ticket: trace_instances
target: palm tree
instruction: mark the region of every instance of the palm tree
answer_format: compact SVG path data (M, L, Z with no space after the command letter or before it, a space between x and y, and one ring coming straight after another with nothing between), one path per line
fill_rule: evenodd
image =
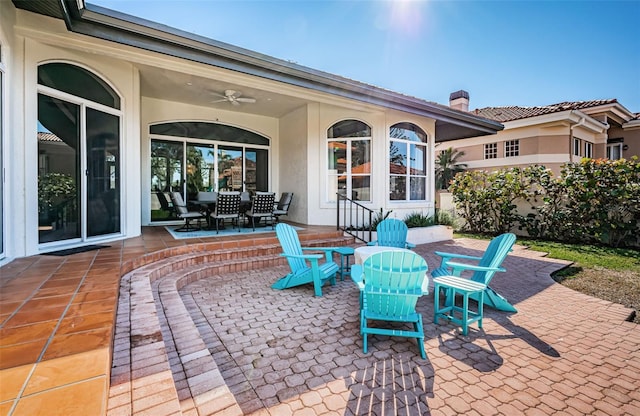
M436 189L448 189L450 183L456 174L463 171L467 168L466 164L458 162L458 159L466 154L462 151L456 151L450 146L447 150L441 151L436 160L435 170L436 176Z

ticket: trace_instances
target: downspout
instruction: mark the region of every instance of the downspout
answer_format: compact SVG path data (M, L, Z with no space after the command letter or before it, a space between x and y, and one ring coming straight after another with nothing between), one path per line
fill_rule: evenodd
M573 141L574 137L573 134L574 128L583 125L586 119L586 116L581 116L580 121L574 124L570 124L569 139L569 146L570 162L573 163L574 161L574 156ZM569 116L574 113L574 110L571 110Z

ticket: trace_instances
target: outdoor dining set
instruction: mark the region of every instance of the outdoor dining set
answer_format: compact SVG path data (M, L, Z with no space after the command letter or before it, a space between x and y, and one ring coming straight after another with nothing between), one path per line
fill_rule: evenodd
M178 217L185 220L185 225L174 230L187 232L201 229L200 221L206 220L206 229L215 229L217 233L228 222L235 228L241 229L241 219L247 219L254 232L257 224L270 222L272 227L278 221L280 216L287 215L293 198L293 193L283 192L280 199L276 201L274 192L256 192L252 195L248 192L229 191L225 192L198 192L196 200L190 200L187 206L179 192L170 192L170 198ZM197 225L192 224L192 221L197 221ZM190 209L190 205L196 209Z
M283 251L282 255L287 259L291 272L278 280L271 287L275 289L285 289L307 284L313 284L315 296L322 296L322 288L327 282L335 286L337 275L343 280L348 275L359 290L360 320L360 332L363 337L363 352L368 353L368 335L396 336L416 338L421 357L426 359L422 315L415 310L419 298L429 294L428 264L423 257L411 250L416 246L406 241L407 227L403 221L395 219L386 219L377 224L377 240L360 247L301 247L295 228L283 223L276 224L275 230ZM468 333L469 325L475 323L482 329L483 309L485 305L503 311L516 312L515 308L504 298L488 286L495 273L506 271L501 265L517 239L514 234L506 233L492 239L482 257L440 252L435 252L441 259L441 265L430 273L433 284L434 306L433 323L438 324L440 319L460 326L465 337ZM396 323L411 323L411 329L404 329ZM349 267L349 257L353 255L356 263ZM334 262L334 254L339 255L341 264ZM472 272L472 276L462 276L465 271ZM473 309L469 300L474 300L477 305Z

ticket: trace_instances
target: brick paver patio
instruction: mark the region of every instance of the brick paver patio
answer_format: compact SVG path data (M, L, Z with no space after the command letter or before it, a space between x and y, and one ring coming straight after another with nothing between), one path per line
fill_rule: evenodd
M640 331L637 325L626 321L631 311L624 307L577 293L553 282L548 274L566 265L518 246L503 264L509 271L496 275L491 286L517 306L518 313L512 314L486 309L483 330L474 325L464 338L453 325L433 324L433 294L418 301L425 323L427 360L420 359L415 341L398 338L372 337L368 355L363 354L359 326L357 289L348 279L325 289L322 297L314 297L311 285L276 292L269 285L288 271L285 266L201 276L185 285L165 284L170 275L153 283L155 304L180 405L141 409L140 414L195 414L310 415L492 415L496 414L513 415L635 415L640 414ZM435 250L479 254L487 242L464 239L420 246L415 250L425 257L431 269L439 265ZM148 394L158 383L134 387L132 396ZM138 366L141 375L158 364L150 357L146 363ZM110 414L120 414L111 397ZM112 395L119 387L112 377Z
M0 330L0 415L190 415L407 415L492 414L640 415L640 327L626 320L632 310L578 293L553 282L548 275L565 264L517 246L504 263L508 271L497 275L491 285L518 307L519 313L509 314L488 309L482 331L474 326L465 338L450 324L433 325L433 295L420 298L419 307L425 321L427 360L421 360L414 341L395 338L373 337L368 355L364 355L358 328L357 290L349 280L325 288L322 298L313 298L311 286L275 291L269 285L287 271L274 236L258 239L248 235L229 241L174 240L162 227L144 227L142 236L113 243L108 248L62 257L36 256L18 259L0 268L2 326ZM416 247L432 269L438 266L435 250L479 254L486 247L485 241L460 239ZM305 227L304 236L311 244L340 245L346 242L326 227Z

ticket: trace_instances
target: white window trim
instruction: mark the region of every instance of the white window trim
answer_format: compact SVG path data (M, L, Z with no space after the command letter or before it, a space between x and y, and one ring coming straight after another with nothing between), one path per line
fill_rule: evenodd
M608 159L613 160L618 160L622 158L623 156L623 143L610 143L612 144L607 144L606 155ZM611 158L611 149L616 148L617 146L618 150L619 157L614 159Z
M391 125L387 130L387 135L388 139L386 161L386 178L387 186L390 187L390 180L392 176L399 177L403 175L393 175L389 172L390 161L389 154L390 143L394 142L401 143L407 146L406 150L408 155L411 144L418 145L424 147L425 157L425 175L411 175L411 170L410 161L407 165L407 173L404 175L405 179L405 199L401 200L391 200L389 192L387 195L387 199L390 204L422 203L429 200L430 185L429 178L429 174L432 170L430 158L430 153L431 149L428 134L425 142L419 142L396 138L391 137L390 133ZM425 199L417 200L411 199L411 178L424 178L425 182L425 187L424 191ZM417 127L421 127L416 124L411 123Z
M582 156L581 148L581 144L582 140L580 138L574 137L573 142L573 155L576 156Z
M361 203L368 203L372 202L372 191L371 186L373 166L372 156L372 136L359 136L357 137L325 138L325 152L328 152L328 144L332 142L346 142L346 160L347 158L346 168L344 174L347 179L346 197L351 198L352 192L351 186L353 177L363 177L368 176L370 179L370 200L357 201ZM355 174L352 173L352 146L349 144L354 141L369 141L369 147L370 153L369 157L370 161L370 169L369 173ZM330 188L332 183L331 179L335 176L343 176L338 174L331 174L330 175L328 165L325 170L326 171L327 185L325 200L326 203L337 203L337 198Z
M497 154L497 148L498 150L497 142L492 142L494 143L485 143L483 147L484 159L485 160L497 159L498 155ZM489 156L487 155L492 155L492 157L487 157ZM489 150L491 151L490 154L489 154Z
M5 257L7 252L6 248L7 240L5 237L8 233L6 220L7 216L6 210L7 206L5 202L8 196L7 185L5 181L6 175L7 150L5 141L7 117L6 108L7 96L6 85L6 68L5 64L6 48L6 43L0 40L0 130L0 149L3 149L0 153L0 183L2 184L0 198L0 204L2 204L0 212L0 264Z
M586 141L584 143L584 157L589 158L593 158L593 143Z

